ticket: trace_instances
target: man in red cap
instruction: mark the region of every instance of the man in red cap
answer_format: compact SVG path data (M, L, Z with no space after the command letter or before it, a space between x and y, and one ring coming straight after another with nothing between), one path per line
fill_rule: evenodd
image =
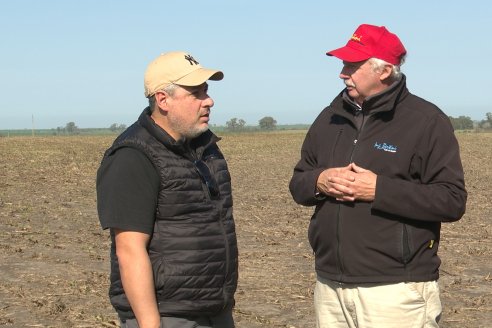
M406 86L406 78L399 69L407 52L398 37L383 27L364 24L358 27L345 46L327 53L342 60L343 66L340 76L346 87L320 114L310 128L302 147L301 158L295 168L290 184L290 190L295 201L306 206L316 206L309 228L309 240L314 251L317 276L314 299L318 327L438 327L441 311L438 282L440 260L437 253L439 244L441 223L459 220L464 213L467 195L458 144L448 117L436 106L410 93Z

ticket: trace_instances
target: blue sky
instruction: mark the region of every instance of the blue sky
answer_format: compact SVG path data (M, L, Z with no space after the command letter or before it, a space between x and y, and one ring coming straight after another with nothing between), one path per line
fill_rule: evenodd
M485 98L491 78L492 32L490 21L492 6L490 1L369 1L208 0L166 1L90 0L80 1L58 0L15 0L0 3L0 33L2 46L0 53L0 129L31 128L33 116L35 128L55 128L73 120L79 128L108 127L113 123L130 125L138 116L147 103L143 93L143 75L147 64L161 53L176 50L188 51L206 67L221 69L225 75L224 81L210 83L210 94L215 100L211 124L222 125L233 117L244 119L248 125L256 125L263 116L273 116L279 124L310 123L344 86L338 76L342 64L338 59L326 56L325 52L344 45L360 23L385 26L400 37L408 52L407 61L401 68L406 75L410 91L438 105L446 114L456 117L462 115L481 121L492 108Z

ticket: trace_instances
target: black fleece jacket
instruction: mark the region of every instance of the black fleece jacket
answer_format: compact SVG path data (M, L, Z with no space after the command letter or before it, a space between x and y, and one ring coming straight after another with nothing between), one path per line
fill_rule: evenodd
M464 213L467 195L458 144L451 125L446 115L434 105L410 93L406 87L406 80L404 75L401 80L383 92L367 99L359 111L343 90L324 111L322 111L309 130L301 150L301 158L295 168L290 184L291 195L298 204L316 207L309 226L309 240L315 254L315 267L318 275L338 282L357 283L381 283L437 280L440 263L437 253L439 244L441 222L459 220ZM376 194L374 202L340 202L331 197L321 199L315 196L317 178L324 169L345 166L352 162L377 174Z

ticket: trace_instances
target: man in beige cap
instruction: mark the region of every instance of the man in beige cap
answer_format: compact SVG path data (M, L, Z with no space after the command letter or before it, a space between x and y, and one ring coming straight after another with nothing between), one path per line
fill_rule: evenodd
M220 140L208 128L209 116L214 103L208 94L207 80L222 80L223 72L203 68L193 56L184 52L171 52L161 55L148 65L144 81L145 95L149 100L149 105L134 124L121 134L105 153L97 175L97 193L99 218L103 229L110 229L111 241L111 284L109 292L111 302L119 316L123 328L167 327L234 328L232 313L238 276L238 253L232 209L231 180L226 162L216 143Z

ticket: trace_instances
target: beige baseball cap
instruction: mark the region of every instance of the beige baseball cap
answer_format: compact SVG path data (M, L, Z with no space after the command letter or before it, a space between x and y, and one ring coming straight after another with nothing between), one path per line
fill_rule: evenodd
M222 80L224 75L221 71L203 68L195 58L186 52L170 52L162 54L149 64L145 73L144 81L145 95L148 99L158 91L170 84L175 84L185 86L197 86L202 84L208 80Z

